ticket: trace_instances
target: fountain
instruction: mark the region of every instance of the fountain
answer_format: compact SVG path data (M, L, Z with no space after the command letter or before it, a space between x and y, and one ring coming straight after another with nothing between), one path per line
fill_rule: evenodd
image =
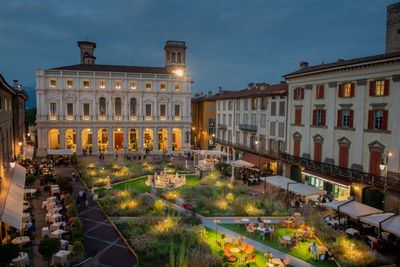
M163 169L165 170L159 173L161 174L154 173L154 175L148 175L148 178L146 182L146 185L151 187L160 188L176 188L181 186L185 184L186 182L186 177L184 174L180 174L176 173L177 174L171 174L167 173L166 168Z

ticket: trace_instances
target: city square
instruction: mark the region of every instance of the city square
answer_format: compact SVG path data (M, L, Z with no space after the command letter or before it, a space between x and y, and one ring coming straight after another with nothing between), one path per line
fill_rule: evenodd
M367 9L362 1L351 4L339 2L340 9L379 14L380 23L363 21L365 27L381 38L375 42L385 45L385 50L377 52L373 41L361 50L361 45L342 45L342 40L328 41L335 51L301 44L307 33L326 34L318 25L303 29L298 48L282 45L286 52L270 62L253 58L254 66L240 56L252 57L254 52L265 53L261 44L246 44L247 49L236 51L238 44L223 40L227 30L244 34L267 32L276 38L273 29L286 29L288 36L295 36L296 29L287 30L284 21L293 21L281 3L249 3L247 7L237 3L197 3L199 9L206 8L212 14L223 11L219 23L208 21L199 26L196 21L199 15L190 4L122 2L112 8L83 5L81 12L74 9L59 11L58 18L37 18L44 23L60 19L65 22L53 26L57 33L38 33L40 46L30 48L34 53L21 50L17 53L10 44L0 54L6 58L26 53L35 66L14 69L10 60L0 65L0 266L112 266L208 267L231 266L255 267L318 266L400 266L400 124L396 115L400 110L400 3L389 0ZM117 21L142 23L150 13L153 18L160 16L159 29L135 29L145 38L137 41L133 39L110 40L115 34L129 31L112 27ZM261 29L254 18L238 23L246 9L258 14L263 11L279 11L276 16L265 16L282 24ZM19 10L24 14L31 9L40 14L44 10L58 10L55 3L25 3L18 1L13 4L3 4L7 11ZM346 32L346 28L328 21L329 14L339 15L329 3L314 3L313 7L324 15L316 15L322 25L333 26L332 32ZM191 22L183 25L164 13L174 7L186 10L188 14L176 14ZM94 14L105 14L105 9L123 14L109 19L110 25L104 26ZM72 23L62 32L66 20L80 13L79 18L91 19L91 23L76 26ZM366 32L351 28L358 22L346 22L348 33L362 39ZM297 14L309 14L305 3L296 3ZM51 55L38 60L35 53L45 49ZM225 42L223 51L211 51L218 46L214 38ZM104 31L85 33L95 25L103 25ZM181 32L162 30L164 25L175 25ZM63 40L49 41L43 36L57 36ZM218 57L225 65L216 64L213 57ZM347 59L333 59L341 52ZM137 17L128 15L128 10L135 10ZM232 24L223 30L224 20ZM198 42L196 30L205 43ZM301 55L302 61L297 60L297 50ZM22 80L9 80L20 75ZM237 65L230 62L236 56ZM37 21L29 17L22 20Z

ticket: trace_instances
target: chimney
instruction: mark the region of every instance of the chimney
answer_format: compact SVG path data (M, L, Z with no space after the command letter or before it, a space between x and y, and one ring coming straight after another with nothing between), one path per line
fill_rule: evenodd
M88 41L78 41L78 45L80 49L80 64L95 64L96 57L94 55L94 51L96 47L96 43Z
M386 33L386 47L385 52L387 53L391 53L400 51L400 3L393 3L395 4L388 5L387 8L387 12Z
M303 69L308 67L309 65L309 63L305 61L302 61L298 64L300 65L300 69Z
M253 82L249 82L251 83L248 83L248 88L246 89L250 90L254 87L254 83Z
M208 96L211 96L212 95L212 91L208 91Z

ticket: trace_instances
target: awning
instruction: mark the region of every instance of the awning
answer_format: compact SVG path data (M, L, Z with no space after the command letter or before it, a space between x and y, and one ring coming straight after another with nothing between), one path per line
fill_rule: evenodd
M343 187L347 187L351 185L351 181L348 181L334 176L319 172L307 169L303 171L302 170L302 174L309 176L312 176L330 183L336 184Z
M271 185L287 190L288 190L296 194L305 196L318 195L325 195L327 192L318 188L303 184L282 176L271 176L269 177L264 177L260 179L264 180Z
M393 217L382 223L382 230L389 232L399 237L400 237L400 215Z
M250 153L246 152L242 158L242 160L246 161L250 163L255 164L253 165L257 167L259 166L261 167L267 164L271 161L271 159Z
M12 173L10 173L12 178L7 185L8 188L7 193L2 192L2 196L4 196L4 206L1 213L1 221L14 227L18 229L22 228L22 220L23 208L24 192L26 173L26 169L17 163L16 166L12 169Z
M337 211L338 211L339 208L339 212L347 215L353 218L358 219L363 216L365 216L379 213L383 213L383 211L369 206L356 201L331 201L333 202L324 203L323 205L327 207L331 208Z
M268 183L272 185L286 190L288 185L288 184L297 183L295 181L282 176L271 176L267 177L262 177L261 179L266 181Z
M215 150L192 150L191 152L194 154L202 155L219 156L229 156L232 155L226 152Z
M395 213L382 213L380 214L375 214L363 217L360 218L361 222L363 222L376 227L379 227L380 222L382 222L395 215L393 214Z
M23 150L22 158L23 156L23 158L27 158L31 160L33 159L34 151L34 147L29 145L26 145Z
M47 152L48 155L71 155L75 152L71 149L48 149Z
M238 167L243 167L250 168L254 166L254 164L248 162L240 159L239 160L231 161L230 164L231 166Z

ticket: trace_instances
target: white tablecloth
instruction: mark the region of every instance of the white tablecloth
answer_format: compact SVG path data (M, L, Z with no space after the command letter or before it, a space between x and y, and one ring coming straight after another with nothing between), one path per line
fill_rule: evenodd
M62 234L66 233L66 231L58 229L59 230L56 230L50 233L50 238L56 238L60 239Z
M23 245L29 242L30 242L30 238L27 236L19 236L21 237L17 237L12 240L11 243L17 245Z
M60 227L62 224L62 222L56 222L50 225L50 230L51 232L56 230L60 229Z
M64 250L60 250L55 254L53 255L52 260L52 264L55 265L67 266L68 262L68 256L70 253L70 251Z
M358 234L359 234L359 231L353 228L348 228L347 230L346 228L346 233L353 236L353 235Z
M29 258L27 253L25 252L20 252L18 257L13 259L12 258L12 263L13 263L15 267L23 267L27 265L29 265Z

